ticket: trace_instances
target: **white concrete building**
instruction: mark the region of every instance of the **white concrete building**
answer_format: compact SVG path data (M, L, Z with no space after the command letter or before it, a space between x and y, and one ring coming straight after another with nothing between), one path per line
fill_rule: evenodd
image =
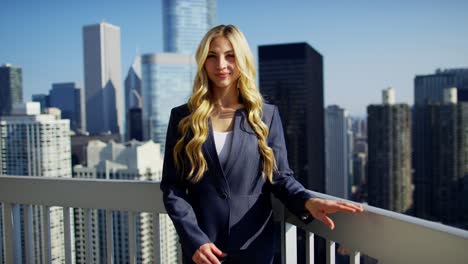
M74 167L74 178L106 179L111 180L128 180L161 181L163 159L160 153L160 146L152 141L144 143L133 141L129 142L125 145L113 142L107 144L100 141L90 141L86 149L86 167L78 165ZM152 260L152 235L155 230L151 213L138 213L135 221L136 225L137 263L177 263L179 259L178 237L170 219L167 215L159 215L159 225L157 229L159 233L159 260ZM128 259L129 246L128 241L128 214L121 212L113 212L113 233L114 263L125 263ZM93 241L94 263L105 263L107 260L105 246L105 213L94 209L91 215ZM75 210L76 232L77 242L76 247L77 263L85 263L86 250L84 242L84 210Z
M0 117L0 175L72 178L71 163L70 125L68 120L61 120L52 115L41 115L39 102L15 105L12 112L14 115ZM14 235L19 243L15 244L14 250L15 263L25 263L26 243L30 249L32 258L29 263L43 263L43 250L42 239L45 231L42 225L41 215L45 213L39 206L15 206L14 211ZM65 248L63 220L63 208L50 207L50 224L49 229L51 240L51 245L46 247L52 257L53 263L65 263ZM26 232L24 223L29 222L30 230ZM30 239L25 239L25 233L29 233ZM72 241L74 235L72 231L71 236Z

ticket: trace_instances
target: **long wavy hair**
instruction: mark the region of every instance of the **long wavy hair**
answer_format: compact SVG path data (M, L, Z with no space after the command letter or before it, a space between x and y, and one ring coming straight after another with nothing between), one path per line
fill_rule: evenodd
M269 131L267 125L261 120L262 112L263 99L255 83L256 73L253 56L246 39L242 32L236 27L232 25L219 25L208 31L203 38L197 50L195 55L198 67L193 86L193 92L188 101L188 106L190 114L181 120L178 126L178 129L181 136L178 140L174 148L173 155L175 162L176 168L183 173L187 180L193 183L199 182L208 168L207 163L202 153L202 146L208 136L209 127L208 122L210 116L214 108L214 103L210 100L211 96L211 92L210 81L204 66L209 50L210 45L213 40L218 37L224 37L228 39L232 45L237 66L240 72L240 76L237 84L239 91L239 95L244 105L247 115L248 122L255 132L258 139L259 150L263 159L262 177L267 179L272 183L273 173L276 169L276 164L273 150L268 146L266 141ZM190 162L190 170L185 170L184 166L183 151ZM189 131L193 132L193 136L187 143Z

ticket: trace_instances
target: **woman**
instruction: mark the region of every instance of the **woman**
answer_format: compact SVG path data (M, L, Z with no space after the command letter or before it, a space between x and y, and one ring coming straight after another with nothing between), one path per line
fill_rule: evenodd
M245 37L239 29L231 25L221 25L212 29L205 35L196 52L198 68L193 87L193 93L186 104L172 109L167 133L162 182L161 186L166 209L174 224L179 236L186 263L202 263L219 264L221 259L231 263L272 263L274 254L274 242L273 221L270 192L280 199L290 211L303 219L310 215L326 224L333 230L335 223L326 215L337 211L352 212L363 211L360 206L342 202L324 200L316 198L295 180L288 164L282 125L277 108L273 105L265 104L255 84L255 73L254 60Z

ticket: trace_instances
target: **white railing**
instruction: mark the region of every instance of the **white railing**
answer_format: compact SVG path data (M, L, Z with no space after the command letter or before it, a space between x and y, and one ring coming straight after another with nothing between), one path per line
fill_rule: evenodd
M283 207L275 204L276 217L283 221L281 239L283 263L296 263L296 230L298 226L308 232L307 262L313 263L313 248L314 234L327 239L327 263L334 263L335 253L335 241L351 249L351 263L359 263L360 252L378 259L379 263L468 263L468 232L447 226L364 205L365 212L360 214L336 214L332 216L337 228L332 231L317 221L305 225L289 213L283 213ZM154 182L102 180L48 178L42 177L30 177L0 176L0 202L3 206L4 239L3 243L5 264L15 263L13 232L13 214L12 207L18 204L42 206L46 212L50 206L64 207L64 223L70 223L68 208L101 209L106 210L108 225L106 226L107 240L107 255L112 257L111 211L116 210L129 212L129 218L140 212L148 212L154 215L165 213L159 184ZM65 254L67 263L71 263L71 245L69 228L65 228ZM130 234L129 248L130 263L136 263L134 234ZM43 254L45 263L51 263L49 248ZM50 237L45 234L43 244L50 245ZM333 199L338 198L315 193L319 197ZM89 224L86 224L87 242L89 244ZM43 216L44 226L49 222L47 214ZM157 234L153 234L154 246L157 247ZM157 248L153 248L153 258L157 259ZM134 222L129 220L129 230L133 230ZM153 223L157 225L158 217L153 217ZM91 252L86 252L88 261L91 258ZM112 258L108 257L108 263L112 263ZM24 228L28 238L28 228ZM31 247L30 243L26 243L26 247Z

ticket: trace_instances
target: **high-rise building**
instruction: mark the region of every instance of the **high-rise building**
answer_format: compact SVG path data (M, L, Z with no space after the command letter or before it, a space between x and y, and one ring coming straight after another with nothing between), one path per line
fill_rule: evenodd
M323 56L306 43L294 43L292 44L283 44L259 46L259 77L260 89L267 102L270 102L278 106L284 129L289 161L291 168L300 181L308 188L320 192L325 193L325 152L323 86Z
M352 162L352 144L353 144L351 128L350 126L351 122L348 112L336 105L327 106L325 113L325 125L326 169L326 184L325 189L327 194L341 198L348 199L350 194L350 181Z
M158 145L151 141L145 142L130 141L125 145L113 142L105 143L96 140L88 142L86 166L76 165L73 173L75 178L89 178L98 179L160 181L162 176L162 166L163 162ZM178 237L170 219L167 215L160 215L158 220L159 226L153 226L152 213L139 213L136 217L136 247L137 263L178 263L180 256L178 244ZM93 252L93 263L107 263L106 249L105 214L104 210L92 210L91 219L92 249L86 249L85 241L84 218L84 211L76 208L75 213L76 223L75 227L76 235L76 247L77 263L90 263L85 258L88 250ZM112 223L113 229L113 259L115 263L127 263L129 259L129 247L128 214L124 212L113 212L113 219ZM158 232L159 253L157 259L153 259L153 232Z
M85 26L83 28L84 77L85 81L86 121L86 128L90 134L113 133L123 134L123 119L124 113L122 93L121 74L120 33L120 27L103 22L98 24Z
M141 56L136 56L131 67L128 72L125 81L125 100L126 128L125 137L126 141L133 139L142 141L142 129L141 131L142 123L141 114L143 105L142 92L141 90L142 86L141 60Z
M259 62L259 82L260 90L267 102L275 104L279 109L284 131L289 164L297 179L307 188L319 192L325 193L325 140L323 88L323 56L306 43L293 43L289 44L282 44L259 46L258 50ZM298 263L305 263L305 233L299 230L298 235ZM315 252L324 252L326 244L316 241L315 246ZM325 255L316 253L315 260L318 264L325 262Z
M415 190L414 195L414 212L415 216L427 219L433 218L431 211L434 208L431 202L434 196L431 176L433 172L432 169L433 162L432 133L433 125L429 109L427 104L444 104L444 90L448 88L455 87L458 89L457 94L458 102L468 102L468 68L460 69L437 70L434 74L416 76L414 82L414 100L413 119L414 127L413 125L414 177Z
M39 103L27 103L23 105L15 105L11 116L0 116L0 175L71 178L70 128L68 120L58 120L53 115L41 115ZM30 263L43 263L43 251L48 250L55 263L65 263L65 245L63 208L50 207L50 221L49 230L43 230L43 219L42 215L46 213L40 206L15 206L13 220L15 241L20 241L14 248L15 263L26 263L26 245L29 245L31 256ZM51 245L43 245L41 241L45 233L50 231ZM25 225L28 221L30 228L30 239L25 239ZM71 235L73 240L73 231Z
M415 196L415 202L417 206L415 214L419 217L451 225L455 225L464 228L468 227L466 206L464 207L467 189L465 184L468 173L468 103L464 102L457 102L457 92L456 88L444 89L444 97L443 102L437 103L430 103L418 106L418 110L424 113L425 119L419 121L426 125L424 132L427 139L429 153L425 155L428 160L425 160L427 175L424 175L424 184L422 187L426 193L418 192L421 182L417 181L416 190L419 194Z
M163 0L163 30L164 34L163 38L164 42L164 52L184 54L195 54L197 48L205 33L210 29L215 26L216 16L216 0Z
M130 109L127 116L128 116L128 121L127 121L130 125L128 130L127 133L127 138L130 140L134 139L135 140L142 141L143 139L143 129L142 112L142 108L138 107L135 107Z
M458 90L457 101L468 101L468 68L461 68L459 69L448 69L442 70L438 69L434 74L416 76L414 81L415 89L415 94L414 98L416 106L417 105L428 103L439 103L443 102L444 89L452 87L456 87Z
M365 190L366 181L367 175L366 177L367 165L367 154L362 152L355 152L353 155L353 162L352 181L351 186L352 184L352 200L361 202L362 201L367 201L367 190Z
M412 193L413 189L412 185L411 164L411 118L410 109L407 104L394 104L394 89L390 88L383 91L383 104L379 105L371 105L367 107L368 119L368 145L369 149L368 160L368 179L367 179L369 199L369 204L378 207L397 212L408 212L412 205Z
M18 67L15 67L9 64L5 64L0 67L0 116L5 115L10 115L12 109L14 104L22 102L23 98L22 75L22 69Z
M44 113L45 108L51 107L50 106L49 99L49 95L47 94L33 94L31 100L32 98L32 102L36 102L40 103L41 113Z
M164 53L160 54L147 54L142 56L142 87L143 109L142 113L143 127L143 140L153 140L161 145L161 151L164 152L165 140L171 109L176 106L186 103L192 91L193 82L197 67L195 60L192 55L188 55L169 53Z
M68 83L56 83L52 84L52 88L49 93L49 107L55 107L61 110L62 119L69 119L71 129L76 132L81 131L85 131L85 119L84 99L82 89L76 86L74 82Z

